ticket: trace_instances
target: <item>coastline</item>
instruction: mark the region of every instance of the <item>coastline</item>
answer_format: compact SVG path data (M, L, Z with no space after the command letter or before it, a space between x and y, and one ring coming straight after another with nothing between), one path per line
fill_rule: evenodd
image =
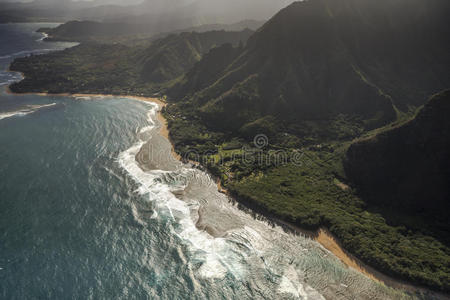
M34 92L26 93L15 93L10 90L9 86L6 86L5 90L6 94L17 96L26 95L51 96L74 97L121 97L141 101L154 103L158 105L157 118L161 125L159 134L168 140L172 146L171 152L174 157L178 160L182 160L180 155L176 152L173 144L169 136L169 132L167 124L167 121L162 114L162 110L167 104L167 103L158 98L153 97L149 97L130 95L121 95L105 94L83 93L77 93L73 94L69 93L60 93L56 94L48 93L32 93Z
M399 279L395 279L384 274L369 266L343 248L338 240L327 228L321 227L315 232L306 230L298 227L298 226L280 220L276 220L281 224L285 226L295 234L302 234L314 240L336 257L349 268L353 269L369 278L386 286L408 292L417 293L421 293L431 295L437 299L448 299L444 294L413 285L405 281Z
M295 234L302 234L316 241L325 249L341 261L345 265L373 280L392 288L401 289L408 292L419 292L431 294L438 299L448 299L445 295L438 292L432 291L425 288L416 287L406 282L387 276L367 265L344 249L337 238L325 228L321 228L314 232L305 230L294 225L278 219L274 219L277 223L287 228ZM46 93L13 93L7 85L5 90L7 94L18 96L23 95L53 96L76 97L119 97L154 103L158 104L157 118L160 124L159 134L170 142L171 146L171 153L176 160L182 161L182 157L176 152L173 144L169 136L169 131L167 122L162 113L162 109L168 104L159 98L129 95L98 94L78 93L73 94L69 93L60 93L56 94ZM228 192L221 184L219 179L216 183L219 192L225 194L230 197ZM270 216L268 219L272 219Z

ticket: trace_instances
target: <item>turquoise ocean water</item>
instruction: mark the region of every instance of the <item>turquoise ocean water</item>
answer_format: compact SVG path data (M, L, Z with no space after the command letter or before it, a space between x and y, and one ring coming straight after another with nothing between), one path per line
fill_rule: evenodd
M40 27L54 26L57 24L0 24L0 172L0 299L321 299L397 299L405 296L370 280L348 268L313 240L287 233L280 227L274 227L240 210L225 196L217 192L217 187L205 172L169 159L170 144L158 134L159 124L155 121L156 105L119 97L72 97L25 95L19 96L5 94L4 88L13 81L21 79L20 74L5 71L12 60L16 57L62 49L73 44L42 42L42 35L34 31ZM143 146L149 150L139 164L135 158Z

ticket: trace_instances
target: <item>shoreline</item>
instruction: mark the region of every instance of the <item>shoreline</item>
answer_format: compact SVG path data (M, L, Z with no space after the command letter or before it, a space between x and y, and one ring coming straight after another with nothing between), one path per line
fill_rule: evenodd
M439 292L420 287L416 287L411 284L401 280L392 278L384 274L369 266L344 249L337 238L326 228L322 227L315 231L309 231L301 228L295 225L269 216L268 220L273 220L280 225L285 227L294 234L302 234L314 240L338 259L346 266L375 281L392 288L399 289L409 292L420 292L432 295L438 299L447 299L446 295ZM158 104L157 118L160 125L159 134L170 142L171 146L171 153L176 160L183 162L181 156L176 152L173 144L169 136L169 131L167 121L162 114L162 109L168 104L159 98L130 95L123 95L83 93L60 93L56 94L46 93L13 93L8 86L5 89L7 94L16 96L25 95L51 96L72 97L119 97L154 103ZM221 184L219 179L216 183L219 192L231 197L227 190Z
M297 226L278 219L276 221L285 226L295 234L302 234L314 240L336 257L346 266L364 275L372 280L380 283L388 287L401 290L407 292L428 294L439 299L447 299L445 295L435 291L430 290L426 288L415 286L403 280L393 278L378 271L372 267L366 264L343 248L338 240L327 228L323 227L320 228L316 231L308 231Z
M10 90L9 86L6 86L5 91L6 94L15 96L28 95L48 96L65 97L104 97L121 97L141 101L154 103L158 105L157 118L161 125L159 130L159 134L165 138L170 142L171 146L171 153L176 159L180 161L182 160L181 156L177 153L175 151L174 145L170 139L167 121L162 114L162 109L168 104L159 98L154 97L150 97L131 95L122 95L106 94L84 93L73 93L75 94L67 93L55 93L57 94L47 93L32 92L26 93L15 93Z

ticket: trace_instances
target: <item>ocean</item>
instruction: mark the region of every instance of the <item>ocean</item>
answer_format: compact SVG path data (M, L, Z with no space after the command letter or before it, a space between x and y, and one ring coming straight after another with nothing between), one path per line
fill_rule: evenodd
M39 28L58 24L0 24L0 161L0 299L393 299L410 298L405 294L378 283L347 267L315 241L301 235L296 235L238 208L227 196L218 192L216 185L209 175L193 166L176 161L170 155L171 144L159 134L156 104L120 97L73 97L6 94L5 86L20 79L22 75L5 71L15 57L64 49L75 44L42 41L43 35L35 32Z

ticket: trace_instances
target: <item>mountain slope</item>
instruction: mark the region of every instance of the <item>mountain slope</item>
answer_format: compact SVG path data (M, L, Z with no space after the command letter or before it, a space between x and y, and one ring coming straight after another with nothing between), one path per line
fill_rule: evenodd
M183 33L176 35L170 35L167 37L156 41L145 51L140 59L142 59L142 76L145 80L160 83L177 77L184 74L188 70L206 53L211 49L217 46L228 43L233 44L236 46L240 43L245 43L253 31L249 30L244 30L239 32L212 31L201 33L194 32L188 33Z
M241 203L257 211L295 225L314 230L324 225L339 239L343 247L366 263L387 275L447 292L450 288L450 256L447 209L433 220L412 210L394 208L382 202L372 201L353 189L343 167L346 150L354 139L373 129L388 128L410 116L432 94L450 87L449 61L450 57L449 30L447 23L450 2L443 0L312 0L293 4L278 13L251 37L245 46L235 48L225 44L211 50L168 90L169 104L164 108L175 150L183 157L198 161L219 178L230 194ZM377 160L367 164L375 169ZM407 196L400 201L408 203Z
M10 86L11 90L15 92L39 92L46 91L52 93L68 92L117 93L147 93L152 94L160 90L162 85L166 82L172 80L186 72L207 52L214 47L226 43L237 45L245 42L253 31L247 30L239 32L218 31L201 33L192 32L171 35L154 41L149 45L127 46L120 44L109 44L87 43L59 52L16 59L10 66L10 70L24 72L25 79Z
M312 0L294 3L277 14L250 38L245 48L237 55L224 55L231 60L224 62L221 57L206 56L202 66L218 63L226 66L205 79L201 74L205 71L199 65L168 93L178 101L187 94L185 101L199 107L198 112L208 126L219 130L244 131L249 125L271 116L280 121L284 131L299 136L310 130L310 120L314 123L325 122L327 128L339 115L360 129L355 132L375 128L396 119L396 109L408 111L409 107L423 104L426 96L443 89L450 84L450 77L446 67L449 61L449 30L445 23L445 13L450 11L448 2L443 0L382 1L356 0ZM339 132L325 133L321 134L333 139L346 134ZM220 124L214 120L221 120Z
M347 153L345 166L347 175L356 186L365 199L375 204L392 207L396 210L409 211L426 215L446 215L450 208L450 118L450 89L432 97L420 111L415 118L403 125L384 132L370 138L359 141L351 145Z

